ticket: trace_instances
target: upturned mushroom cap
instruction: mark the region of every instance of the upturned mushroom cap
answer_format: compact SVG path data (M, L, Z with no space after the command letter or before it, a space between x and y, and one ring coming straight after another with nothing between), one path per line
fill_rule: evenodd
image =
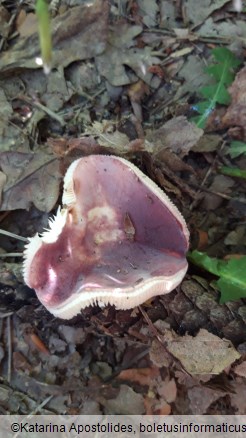
M68 319L76 315L87 306L97 304L101 306L111 304L120 309L126 309L134 307L154 296L169 293L182 281L187 269L187 262L185 256L189 242L189 233L184 219L181 214L161 189L128 160L113 156L92 155L74 161L68 169L64 179L63 208L59 209L56 216L49 221L49 229L43 232L40 237L37 233L30 241L25 250L24 279L27 285L35 290L39 299L52 314L61 318Z

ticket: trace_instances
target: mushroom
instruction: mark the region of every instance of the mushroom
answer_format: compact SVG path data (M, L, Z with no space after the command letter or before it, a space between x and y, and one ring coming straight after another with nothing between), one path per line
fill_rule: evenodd
M49 220L49 228L39 235L30 238L24 253L24 279L27 285L35 290L40 301L54 316L69 320L87 306L96 304L102 307L108 304L114 305L119 309L128 309L136 306L155 296L169 293L182 281L187 269L186 253L189 242L189 233L184 218L163 191L134 165L125 159L114 156L93 155L75 160L68 169L64 179L63 207L58 209L57 215Z

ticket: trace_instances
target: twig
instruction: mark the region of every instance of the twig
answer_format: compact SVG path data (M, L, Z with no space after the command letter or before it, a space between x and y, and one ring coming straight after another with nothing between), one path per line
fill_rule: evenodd
M218 154L217 154L214 159L205 175L197 192L195 198L191 204L190 207L190 211L192 211L194 207L197 202L198 195L200 194L203 189L203 187L205 183L210 175L215 166L216 163L218 159ZM220 152L222 151L225 145L225 140L220 147Z
M2 229L0 229L0 234L6 235L6 236L10 237L26 242L26 243L29 242L29 239L22 236L20 236L16 234L6 231Z
M150 329L157 339L159 341L166 352L172 359L175 363L179 365L183 372L190 376L192 375L183 367L183 366L180 360L176 357L170 352L165 344L164 340L164 336L160 334L159 333L155 326L153 324L151 320L148 315L142 307L143 306L139 306L139 308Z
M31 418L32 415L34 415L42 409L54 396L55 395L51 395L49 396L41 403L29 414L27 418Z
M47 114L52 118L56 120L63 126L65 125L65 122L63 118L57 114L55 113L50 109L39 102L38 101L34 101L26 96L20 95L22 96L18 96L19 99L41 110Z
M30 419L46 405L54 396L55 395L50 395L40 404L28 415L22 420L21 424L25 422L26 420ZM14 434L13 437L13 438L17 438L19 436L20 430Z
M244 198L237 198L233 196L233 197L226 195L220 192L215 191L205 188L201 188L200 185L193 183L189 183L190 186L200 190L202 192L210 193L221 197L227 200L232 201L236 201L243 204L246 204L246 199Z

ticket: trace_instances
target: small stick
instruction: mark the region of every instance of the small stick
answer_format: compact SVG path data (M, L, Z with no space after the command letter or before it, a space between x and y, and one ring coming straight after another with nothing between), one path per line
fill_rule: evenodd
M0 229L0 234L6 235L6 236L14 238L28 243L29 241L29 239L18 235L4 230L2 229Z
M56 120L63 126L65 125L65 122L63 118L57 114L55 113L50 109L36 100L32 100L32 99L28 97L23 95L19 95L18 98L23 101L43 111L52 118Z

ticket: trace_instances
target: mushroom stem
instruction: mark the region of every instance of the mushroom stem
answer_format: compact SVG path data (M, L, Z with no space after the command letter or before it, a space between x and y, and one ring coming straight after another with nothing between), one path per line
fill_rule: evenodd
M23 257L23 253L2 253L4 254L0 254L0 258L13 257Z
M2 229L0 229L0 234L6 235L6 236L14 238L25 242L29 242L29 239L18 235L4 230Z

